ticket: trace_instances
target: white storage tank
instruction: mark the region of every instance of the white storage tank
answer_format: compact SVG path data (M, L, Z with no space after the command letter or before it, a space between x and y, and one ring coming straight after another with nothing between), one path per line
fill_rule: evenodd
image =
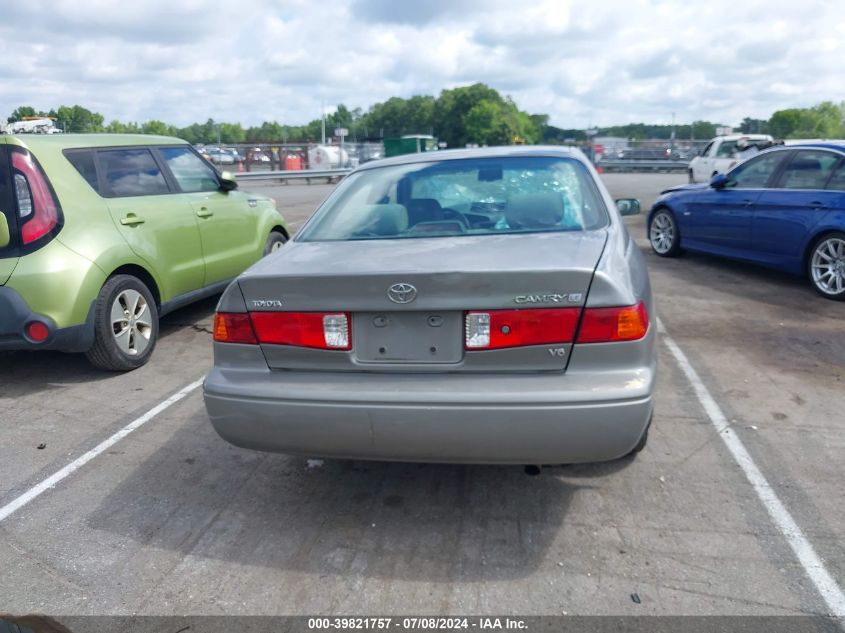
M349 158L346 151L337 146L323 145L318 145L308 149L308 169L335 169L347 166L349 162Z

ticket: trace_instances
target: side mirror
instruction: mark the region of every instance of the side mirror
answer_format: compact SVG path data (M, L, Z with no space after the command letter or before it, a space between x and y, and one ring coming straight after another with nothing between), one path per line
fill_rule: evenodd
M224 191L231 191L237 189L238 185L235 179L235 175L228 171L223 171L220 175L220 189Z
M6 216L0 211L0 249L8 246L11 240L10 230Z
M717 189L721 189L725 188L728 182L728 178L725 174L717 173L711 179L709 184L711 188Z
M639 200L634 198L624 198L615 200L616 205L619 212L622 216L637 215L641 212L641 205Z

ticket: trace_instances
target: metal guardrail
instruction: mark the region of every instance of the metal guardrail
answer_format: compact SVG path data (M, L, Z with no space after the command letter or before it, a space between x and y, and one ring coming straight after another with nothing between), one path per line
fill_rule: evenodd
M347 168L331 169L318 170L314 169L250 172L243 172L235 173L235 176L238 181L259 180L277 180L281 181L294 180L303 180L320 179L325 178L329 180L336 178L340 180L353 170Z
M607 171L686 171L689 166L689 161L667 160L640 160L633 159L629 160L601 160L595 165Z

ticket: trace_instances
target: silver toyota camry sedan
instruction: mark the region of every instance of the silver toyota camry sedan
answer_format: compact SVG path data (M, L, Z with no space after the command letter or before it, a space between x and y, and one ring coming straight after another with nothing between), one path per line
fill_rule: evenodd
M214 323L214 366L204 384L204 399L212 425L223 438L240 447L301 455L384 460L517 464L550 464L611 460L642 450L652 417L656 365L654 308L646 266L619 215L640 212L637 200L614 201L580 151L553 147L508 147L430 152L367 163L349 175L288 244L247 270L230 285L219 302Z

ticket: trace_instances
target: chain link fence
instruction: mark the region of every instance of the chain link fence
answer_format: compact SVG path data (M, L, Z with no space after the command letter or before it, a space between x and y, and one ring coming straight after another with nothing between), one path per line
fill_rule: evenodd
M613 137L597 137L584 149L595 165L609 171L674 171L685 170L691 160L701 152L711 140L685 139L668 140L664 139L633 140Z
M310 170L349 169L384 156L384 145L379 142L349 143L342 144L292 143L246 143L226 145L198 145L197 150L221 169L239 172L264 172ZM669 171L684 170L692 158L700 153L711 139L658 139L634 140L616 137L596 137L589 143L580 143L573 145L580 149L599 167L608 171Z
M196 145L197 150L220 169L243 172L315 170L354 168L363 163L383 157L384 152L382 143L365 143L324 144L308 143L248 143L225 145Z

